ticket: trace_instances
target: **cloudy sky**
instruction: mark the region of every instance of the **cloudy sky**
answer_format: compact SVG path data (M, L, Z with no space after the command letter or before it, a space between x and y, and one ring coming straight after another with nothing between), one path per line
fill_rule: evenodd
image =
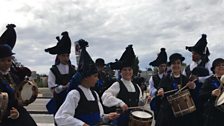
M148 63L154 60L161 47L165 47L169 56L176 51L184 55L186 59L185 63L190 63L191 57L191 53L185 50L185 46L190 46L195 44L200 38L202 33L207 34L208 46L211 53L210 59L213 60L218 57L224 57L223 53L224 29L224 4L223 0L136 0L1 0L0 5L0 35L5 31L5 26L10 23L16 24L17 38L17 42L13 50L16 54L16 58L23 64L31 69L36 71L41 74L47 74L54 61L55 56L45 53L43 49L56 45L57 42L55 37L60 35L64 31L68 31L72 42L76 41L82 38L89 42L89 46L87 50L94 60L99 57L105 58L106 63L113 61L121 56L127 45L132 44L135 52L140 61L140 68L144 70L149 67ZM72 47L71 61L76 65L76 60L74 52L74 44Z

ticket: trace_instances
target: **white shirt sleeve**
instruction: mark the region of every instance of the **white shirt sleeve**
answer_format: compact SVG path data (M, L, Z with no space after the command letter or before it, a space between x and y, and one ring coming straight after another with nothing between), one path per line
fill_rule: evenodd
M153 76L151 76L149 80L149 88L150 96L155 96L155 94L157 90L154 86Z
M102 101L103 105L107 106L108 107L117 106L121 106L119 105L125 104L122 100L117 98L117 96L120 90L120 87L119 82L116 82L112 84L103 94L101 98L102 98Z
M69 92L66 98L66 99L57 112L55 116L55 120L58 125L59 126L83 126L85 123L82 121L74 117L75 113L75 109L77 108L79 100L80 100L80 95L78 91L77 90L73 90Z
M186 76L186 70L185 72L187 65L182 72L183 75Z
M48 87L51 89L57 86L56 81L56 80L55 76L51 70L49 71L48 80Z
M209 75L204 77L199 77L199 82L204 83L206 79L212 75L211 66L210 62L209 62L205 64L205 68L209 71Z

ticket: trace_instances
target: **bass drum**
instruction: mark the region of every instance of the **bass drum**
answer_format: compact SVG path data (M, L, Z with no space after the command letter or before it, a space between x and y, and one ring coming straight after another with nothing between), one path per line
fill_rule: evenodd
M23 81L21 85L16 89L16 97L18 100L20 105L25 106L26 106L34 102L36 99L38 95L38 89L36 85L35 86L34 82L30 81Z
M8 94L5 92L0 92L0 123L1 123L4 116L6 112L8 105Z

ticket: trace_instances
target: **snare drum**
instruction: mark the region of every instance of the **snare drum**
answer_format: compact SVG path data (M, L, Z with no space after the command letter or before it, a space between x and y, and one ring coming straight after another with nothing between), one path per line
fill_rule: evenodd
M215 106L220 110L224 112L224 92L222 92L222 93L217 100Z
M171 106L173 113L176 116L174 117L178 117L194 112L196 109L194 102L189 91L188 90L184 90L184 91L177 93L179 94L174 94L167 97L167 99Z
M131 111L129 121L129 125L127 126L151 126L152 121L153 117L153 114L150 112L145 110L139 109L140 110L135 110Z
M0 124L2 121L2 119L5 114L6 111L8 106L8 94L5 92L0 92Z
M20 105L27 106L29 104L30 104L36 100L38 93L38 89L36 85L31 81L23 81L23 82L17 90L16 96L18 100Z

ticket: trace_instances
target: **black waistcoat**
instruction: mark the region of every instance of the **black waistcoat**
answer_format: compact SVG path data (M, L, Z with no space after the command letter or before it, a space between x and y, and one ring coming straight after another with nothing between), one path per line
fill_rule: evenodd
M119 80L120 90L117 97L118 98L125 102L129 107L136 106L138 105L140 92L139 89L136 84L133 84L135 88L135 92L128 92L128 91L123 82L121 81L120 82Z

